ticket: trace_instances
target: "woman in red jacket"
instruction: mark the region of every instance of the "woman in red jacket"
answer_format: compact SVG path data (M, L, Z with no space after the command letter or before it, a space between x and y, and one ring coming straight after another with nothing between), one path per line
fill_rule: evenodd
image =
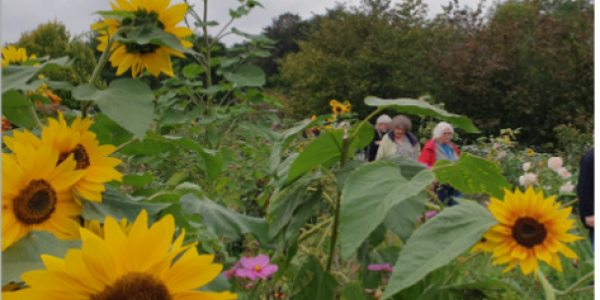
M447 160L453 163L459 159L460 155L458 148L455 144L451 142L454 132L453 126L446 122L441 122L433 129L433 139L425 143L418 161L423 163L430 167L431 167L439 160ZM447 206L452 206L458 204L452 197L462 197L463 194L453 188L448 184L442 184L441 188L438 192L438 199L443 202L448 199Z

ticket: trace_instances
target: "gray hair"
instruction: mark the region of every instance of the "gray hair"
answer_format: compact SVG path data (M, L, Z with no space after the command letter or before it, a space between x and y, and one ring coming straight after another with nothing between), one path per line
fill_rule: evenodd
M393 132L396 128L401 126L404 127L405 131L407 132L411 132L412 126L410 119L403 115L398 115L393 118L390 125L390 132Z
M439 122L435 127L433 131L433 139L437 139L441 137L446 129L450 129L453 134L454 132L454 130L452 125L446 122Z
M384 115L379 116L376 122L376 125L380 124L384 124L389 123L392 121L390 117L386 114L382 114Z

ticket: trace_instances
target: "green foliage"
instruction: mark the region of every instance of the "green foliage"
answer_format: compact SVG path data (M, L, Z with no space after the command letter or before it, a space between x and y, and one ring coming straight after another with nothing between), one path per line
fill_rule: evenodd
M72 38L70 33L62 22L56 21L41 24L34 30L22 33L20 38L15 47L25 48L28 54L34 54L38 57L46 57L57 58L67 56L73 60L70 66L57 69L51 71L43 72L44 75L54 81L64 81L76 85L88 81L96 65L96 59L92 50L87 47L84 42L77 38ZM63 99L61 103L73 109L78 106L77 102L72 100L69 91L56 91L55 93Z
M296 300L331 300L335 299L337 286L337 282L334 276L327 272L325 272L319 260L313 256L309 256L298 272L294 279L292 288L291 299Z
M387 162L374 162L356 170L347 181L343 193L344 200L341 207L340 224L342 251L342 257L347 258L353 254L359 246L384 219L391 209L417 194L432 183L435 178L430 170L424 170L408 181L400 174L400 170L395 164Z
M470 193L480 193L490 195L498 199L504 199L504 188L510 189L510 185L502 175L501 170L497 165L480 158L472 156L467 153L463 153L455 164L450 164L445 161L440 161L434 165L434 171L438 180L442 183L448 182L454 187L463 192Z
M152 120L153 110L152 103L154 96L148 86L139 81L131 79L124 78L112 81L108 87L104 90L100 90L89 84L80 85L73 90L73 97L80 101L85 101L93 100L107 116L132 133L139 139L143 139Z
M382 298L385 299L411 286L431 272L447 264L475 244L488 229L498 223L488 210L481 206L473 204L464 204L445 209L435 217L418 229L408 241L399 257L387 288Z
M45 268L40 255L49 255L61 258L64 258L67 252L71 248L81 248L81 240L66 241L57 239L52 233L43 231L33 231L27 235L16 243L6 249L2 253L2 285L12 282L22 282L21 275L25 272Z

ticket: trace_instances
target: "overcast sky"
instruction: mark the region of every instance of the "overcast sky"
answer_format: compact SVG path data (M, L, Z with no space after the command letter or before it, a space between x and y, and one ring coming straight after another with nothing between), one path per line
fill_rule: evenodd
M19 38L22 32L34 29L41 23L56 19L64 23L73 36L89 31L89 26L99 17L92 13L103 10L111 10L109 0L1 0L1 29L0 40L1 44L16 42ZM337 0L258 0L264 5L265 9L259 8L253 9L249 15L235 21L233 26L245 32L256 34L260 33L263 28L271 24L273 18L287 12L298 14L304 19L308 19L314 14L323 14L327 8L333 8ZM209 0L209 19L218 21L223 26L229 19L229 8L236 8L239 4L238 0ZM429 6L429 16L442 12L441 5L448 5L449 0L422 0ZM222 41L229 45L241 41L240 37L231 34ZM461 6L466 5L473 8L478 4L480 0L460 0ZM202 0L189 0L190 5L197 4L197 12L202 13ZM359 0L350 0L345 2L353 6L359 4ZM172 3L180 3L184 0L172 0ZM213 31L213 35L217 33Z

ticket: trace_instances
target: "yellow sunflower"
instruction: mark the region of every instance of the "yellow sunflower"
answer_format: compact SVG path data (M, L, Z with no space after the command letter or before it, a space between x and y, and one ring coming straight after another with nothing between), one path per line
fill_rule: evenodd
M2 251L23 237L31 230L42 230L51 232L60 239L75 239L79 237L79 222L77 218L81 212L81 207L75 203L70 187L84 176L86 172L75 170L76 163L72 155L66 158L63 163L57 166L56 162L59 156L58 150L47 146L36 149L32 147L23 147L19 146L16 155L2 153Z
M38 58L34 55L28 57L27 54L26 49L22 48L16 49L12 44L8 48L4 47L1 47L1 67L3 68L11 63L19 65L29 60L36 59Z
M470 252L473 253L479 250L484 251L482 252L488 253L493 252L493 249L490 248L490 243L487 243L487 241L483 236L480 241L472 248Z
M140 26L146 23L155 24L163 31L175 35L186 49L194 45L183 38L193 34L193 30L186 27L175 27L183 21L188 9L188 4L177 4L169 7L171 0L149 0L145 1L133 0L116 0L117 4L110 2L114 11L128 11L136 15L135 20L127 19L122 21L128 25ZM162 72L172 77L174 76L169 54L185 58L184 54L169 47L152 44L141 45L134 43L121 43L115 41L111 47L112 54L109 59L113 67L118 67L117 76L132 68L132 77L136 77L147 69L156 77ZM90 27L95 30L106 28L98 39L101 42L97 49L103 53L109 40L122 25L119 21L112 19L106 19Z
M528 149L526 152L529 156L533 156L534 155L534 151L532 149Z
M350 102L346 100L347 101L344 101L345 110L346 112L350 112L352 108L352 106Z
M327 125L326 124L325 129L328 131L332 130L332 126L331 125Z
M311 119L312 120L318 119L317 118L317 116L315 115L313 115Z
M57 105L61 103L62 98L57 95L53 93L49 90L45 90L42 95L50 99L52 105Z
M536 194L533 188L529 187L524 194L517 189L514 194L506 189L504 202L491 197L491 203L488 207L500 224L494 226L483 235L489 245L489 249L493 249L492 257L496 258L493 264L510 264L503 272L511 271L519 262L522 272L526 275L533 271L537 276L538 264L538 258L562 273L562 267L558 253L562 253L565 257L576 259L577 255L563 243L576 241L582 238L568 233L576 221L569 219L572 207L561 209L559 203L555 203L555 196L544 199L542 191Z
M331 100L329 104L331 105L329 106L333 106L332 107L336 105L337 103L338 105L338 101L336 100Z
M341 104L338 103L332 107L332 112L335 114L341 114L345 113L345 106Z
M86 219L85 221L84 219L84 228L85 228L90 231L97 235L103 239L105 238L104 227L97 220L93 220L91 221ZM129 235L130 232L133 225L129 223L128 224L127 219L123 218L118 224L120 228L125 234L125 235Z
M19 147L24 147L30 145L35 148L39 147L43 144L48 144L57 149L61 153L57 162L60 163L70 154L74 154L74 158L77 164L77 170L85 170L85 176L78 181L73 187L74 191L80 196L90 201L97 202L101 202L102 198L101 193L105 191L104 182L117 181L122 181L122 174L113 168L121 163L121 160L106 156L113 152L116 148L112 145L105 145L99 146L99 142L96 138L96 134L87 129L93 124L93 120L87 118L83 120L78 116L71 126L68 126L61 112L59 110L59 120L49 119L49 126L43 128L41 141L32 134L25 130L23 133L19 132L15 132L14 137L5 137L4 141L8 148L17 153Z
M210 282L217 277L222 269L221 264L212 264L215 255L199 255L194 244L182 247L184 232L172 243L175 224L172 216L168 215L148 228L147 212L142 211L134 223L129 236L126 236L114 219L107 216L105 220L105 240L84 228L80 228L83 243L81 249L69 249L64 260L47 255L41 255L47 269L26 272L21 276L29 288L2 295L5 300L35 299L94 300L125 299L163 299L176 300L199 299L221 300L236 299L237 295L229 292L215 293L195 290Z

